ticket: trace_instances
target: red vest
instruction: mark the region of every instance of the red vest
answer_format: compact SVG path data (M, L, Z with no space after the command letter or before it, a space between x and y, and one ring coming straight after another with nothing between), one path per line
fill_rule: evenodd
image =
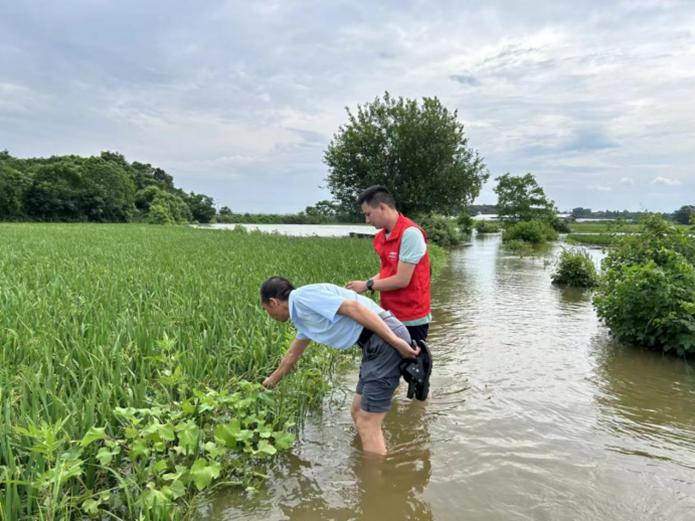
M427 316L430 312L430 269L429 252L426 252L415 267L410 283L407 287L390 291L384 291L380 292L381 306L385 309L391 311L395 317L402 321L416 320ZM408 227L415 226L422 232L426 242L429 240L423 230L412 221L399 213L398 219L388 239L384 228L375 235L374 246L381 260L381 266L379 274L380 280L397 274L402 233Z

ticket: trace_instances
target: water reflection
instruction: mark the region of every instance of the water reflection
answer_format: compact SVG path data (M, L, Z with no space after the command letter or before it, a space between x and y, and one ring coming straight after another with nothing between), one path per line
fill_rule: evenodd
M359 448L359 439L343 413L347 408L334 409L333 414L340 414L338 421L323 428L309 428L299 448L292 454L284 455L270 474L267 488L252 496L234 488L218 496L201 508L198 517L210 520L334 520L338 521L399 519L426 520L433 519L430 504L422 498L432 472L430 449L429 422L426 403L406 401L396 397L393 408L383 425L390 452L386 459L365 456ZM335 434L334 439L326 439L331 433Z
M601 392L595 397L603 412L603 427L620 435L620 443L615 443L613 449L625 452L633 452L649 457L673 459L675 463L695 469L695 370L686 360L650 351L623 346L613 340L606 339L606 335L600 335L594 340L597 347L597 384Z

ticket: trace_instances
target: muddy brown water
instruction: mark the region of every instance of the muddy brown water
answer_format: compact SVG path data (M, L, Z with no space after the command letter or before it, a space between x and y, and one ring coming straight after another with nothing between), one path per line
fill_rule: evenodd
M498 235L475 238L471 244L452 253L450 263L433 287L434 320L429 338L436 357L431 400L425 404L408 401L401 387L384 427L391 453L386 462L376 462L361 456L348 410L357 374L346 375L319 412L310 417L293 452L279 459L262 491L250 494L237 490L220 491L200 508L198 519L211 520L506 520L695 520L695 368L683 360L620 345L596 319L590 293L551 286L552 256L522 259L502 251ZM597 261L602 253L591 250Z

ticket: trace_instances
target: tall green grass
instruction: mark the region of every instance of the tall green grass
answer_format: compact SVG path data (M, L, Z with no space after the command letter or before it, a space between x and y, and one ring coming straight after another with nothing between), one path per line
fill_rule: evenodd
M339 284L375 273L378 260L369 241L358 239L291 238L278 235L135 225L0 224L0 503L0 520L77 519L89 515L109 519L171 519L180 517L191 496L226 470L242 483L247 467L288 444L283 434L325 390L325 375L343 358L319 346L311 347L296 373L284 381L278 393L266 392L257 385L276 365L292 335L288 326L270 320L258 305L258 286L268 275L283 274L297 285L328 281Z

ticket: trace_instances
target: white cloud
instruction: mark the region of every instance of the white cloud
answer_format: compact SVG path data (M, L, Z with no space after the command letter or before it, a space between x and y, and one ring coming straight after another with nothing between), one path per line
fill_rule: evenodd
M676 186L681 185L681 182L677 179L670 178L666 177L659 176L654 179L653 178L652 184L661 184L667 186Z

